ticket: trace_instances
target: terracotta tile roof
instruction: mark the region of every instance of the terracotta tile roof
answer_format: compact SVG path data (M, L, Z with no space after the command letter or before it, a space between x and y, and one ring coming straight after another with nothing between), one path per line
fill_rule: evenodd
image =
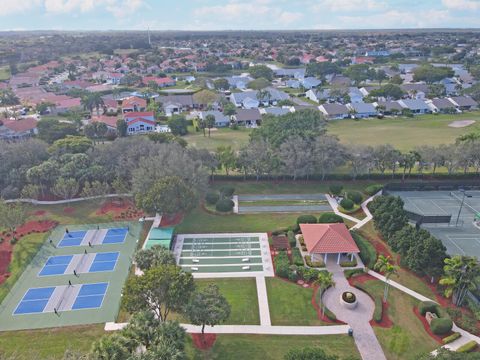
M152 112L128 112L124 114L124 118L126 119L130 119L140 117L153 117L154 115L154 113Z
M358 253L360 252L355 242L344 224L337 223L333 224L300 224L300 228L304 238L305 244L309 253Z
M117 117L113 116L108 116L103 115L99 116L92 116L91 121L92 122L100 122L104 123L109 127L113 128L117 128Z
M34 118L23 118L25 119L15 120L2 120L5 127L15 132L23 132L35 129L37 126L37 120Z
M143 122L151 125L155 125L157 124L153 121L142 118L136 118L128 122L128 125L131 125L139 122Z
M134 96L127 98L122 101L122 107L126 108L131 107L132 107L135 105L142 107L146 107L147 105L147 101L144 99L137 97Z

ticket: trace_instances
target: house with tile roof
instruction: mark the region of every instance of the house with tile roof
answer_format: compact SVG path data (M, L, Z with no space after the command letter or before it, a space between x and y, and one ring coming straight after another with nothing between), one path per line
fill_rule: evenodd
M155 117L153 112L130 112L124 114L124 119L127 124L127 135L143 134L155 131L156 125Z
M16 120L12 120L6 119L4 120L0 120L0 139L5 140L20 140L28 138L37 134L38 133L37 126L37 120L32 117Z
M135 112L144 112L146 109L147 105L147 101L145 99L138 97L134 96L126 98L122 102L122 113Z
M327 262L329 257L336 257L337 264L339 264L343 257L350 256L350 259L353 259L354 254L358 254L360 251L346 226L342 223L331 223L329 224L300 224L300 229L308 252L311 258L312 262L319 261Z

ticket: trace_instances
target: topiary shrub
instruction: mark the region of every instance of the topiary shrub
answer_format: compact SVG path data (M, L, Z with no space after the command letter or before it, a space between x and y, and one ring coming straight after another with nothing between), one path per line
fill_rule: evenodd
M357 191L351 191L347 193L347 198L351 200L356 204L361 204L363 199L363 197L361 193Z
M281 235L285 235L287 233L288 229L286 228L279 228L281 229L277 229L272 231L272 235L276 236Z
M382 321L383 307L383 302L381 298L380 297L376 297L375 300L375 307L373 315L373 318L375 322L379 323Z
M208 191L205 197L205 201L210 205L214 205L219 201L220 197L219 193L215 191Z
M345 198L341 200L340 205L340 206L346 210L350 210L353 209L354 205L354 202L352 200Z
M328 212L324 213L323 213L319 216L318 223L342 223L344 222L342 217L334 213Z
M429 312L434 313L438 316L440 316L439 310L438 308L438 304L434 302L430 301L425 301L421 302L418 308L419 312L422 316L425 316L426 312Z
M227 185L222 187L221 186L220 192L222 196L226 197L230 197L234 194L235 190L236 189L232 186Z
M300 215L297 219L297 224L312 224L317 223L317 220L315 216L311 215Z
M290 230L287 234L289 244L291 248L296 248L296 240L294 232Z
M456 351L456 352L463 353L470 352L476 349L478 345L476 341L472 340L459 347Z
M334 185L330 185L329 190L332 195L340 195L343 189L343 186L338 184L332 184Z
M445 344L451 343L452 342L456 340L461 337L461 334L457 332L453 333L453 334L442 339L442 343Z
M437 335L441 335L449 333L451 331L453 324L452 320L448 318L433 318L430 323L430 327L433 333Z
M275 272L277 276L284 278L288 278L289 272L289 265L284 263L277 263L275 267Z
M295 247L295 248L292 249L292 260L294 265L299 266L304 266L304 263L303 258L299 249Z
M288 273L288 279L293 282L297 282L299 278L298 274L294 271L291 271L291 269Z
M216 210L220 212L231 212L234 206L234 202L232 200L228 199L220 199L216 204Z
M357 269L348 269L344 271L345 278L348 279L358 274L363 274L365 273L363 268L359 268Z
M374 184L367 186L364 190L364 192L370 196L372 196L379 192L379 191L383 189L383 185L379 184Z

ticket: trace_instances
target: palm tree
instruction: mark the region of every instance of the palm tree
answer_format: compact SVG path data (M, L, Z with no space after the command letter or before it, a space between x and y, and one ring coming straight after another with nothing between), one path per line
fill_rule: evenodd
M208 135L210 138L211 128L213 128L215 125L215 120L216 120L214 115L212 114L210 114L206 116L205 121L205 125L208 129Z
M379 255L378 259L374 266L374 269L384 274L386 280L385 283L383 302L387 301L389 286L389 280L392 275L397 275L397 273L398 267L394 265L389 261L391 260L390 256Z
M94 109L98 110L97 111L97 116L99 116L99 109L104 106L104 101L100 93L92 93L85 96L81 99L81 103L84 108L89 110L89 111L92 115Z
M452 297L452 300L455 305L460 306L463 302L468 290L476 288L475 280L480 274L480 265L475 257L462 256L458 255L451 258L447 258L444 260L445 264L444 268L445 276L438 282L442 285L447 286L443 294L447 297Z
M323 292L330 287L335 286L335 283L333 279L333 274L327 271L322 271L318 273L317 278L313 283L314 285L319 286L319 291L320 299L322 307L322 316L324 315L325 311L325 305L322 298Z

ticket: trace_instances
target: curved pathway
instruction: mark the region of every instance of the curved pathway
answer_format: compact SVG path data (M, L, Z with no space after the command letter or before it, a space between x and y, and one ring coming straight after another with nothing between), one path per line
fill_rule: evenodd
M369 322L372 318L375 306L373 300L366 294L350 285L344 275L343 269L333 261L329 261L326 265L327 270L333 273L333 279L335 282L335 286L327 290L323 296L323 300L327 308L335 314L338 319L348 324L352 329L355 342L363 360L387 360L373 330ZM356 295L358 303L356 309L352 310L348 309L341 305L340 300L341 294L346 291L350 291Z

